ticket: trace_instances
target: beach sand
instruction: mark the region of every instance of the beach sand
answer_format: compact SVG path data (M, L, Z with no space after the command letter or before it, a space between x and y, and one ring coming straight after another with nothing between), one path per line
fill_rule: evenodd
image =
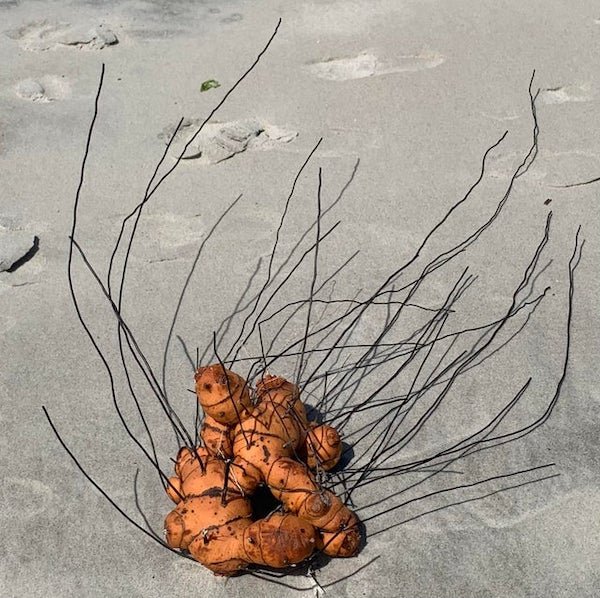
M427 597L591 597L600 592L600 478L598 337L599 183L563 188L600 177L600 11L596 2L356 0L280 2L153 0L115 2L0 0L0 410L0 596L5 597L314 596L320 593L310 576L288 576L280 581L306 589L300 592L247 575L226 581L165 550L128 524L84 478L55 438L41 408L46 406L63 438L102 487L139 522L135 494L156 530L171 507L155 476L119 424L112 404L108 376L79 322L67 287L67 266L74 200L102 63L106 70L80 203L78 240L103 277L122 219L136 206L179 118L190 131L205 118L261 51L281 18L280 28L266 54L213 118L218 131L202 137L148 204L130 260L123 310L142 347L158 370L177 296L200 243L224 209L241 192L244 196L213 239L188 291L177 330L191 348L209 343L213 328L231 311L259 257L268 260L275 230L295 174L320 137L324 139L298 186L289 230L303 230L315 213L317 169L323 168L323 201L328 205L347 187L329 222L342 221L335 235L322 246L323 271L362 250L336 288L342 297L375 286L416 251L423 238L478 177L484 152L508 130L508 136L490 156L484 185L468 207L446 224L430 255L488 217L531 143L533 126L528 89L533 70L540 134L537 161L518 182L501 216L470 256L482 290L465 299L475 321L506 305L543 233L547 211L553 210L551 236L537 285L553 287L507 359L492 359L456 387L447 416L424 433L423 443L460 438L491 415L531 376L532 387L515 417L526 423L540 417L557 387L564 358L569 260L579 224L586 244L576 274L569 364L560 399L547 422L528 437L462 463L452 485L552 462L560 476L419 517L371 538L357 558L331 561L316 576L328 596ZM96 284L76 255L73 274L83 314L112 362L117 361L116 323ZM180 344L173 341L167 361L168 384L178 404L192 404L192 371ZM440 506L486 493L480 492L421 502L396 511L390 521L403 521ZM167 462L177 451L167 428L156 437L160 460ZM394 479L369 486L366 499L393 491ZM291 282L288 296L307 296L306 279ZM295 241L291 233L280 242L289 251ZM202 84L212 79L220 85L202 92ZM455 281L439 276L440 290Z

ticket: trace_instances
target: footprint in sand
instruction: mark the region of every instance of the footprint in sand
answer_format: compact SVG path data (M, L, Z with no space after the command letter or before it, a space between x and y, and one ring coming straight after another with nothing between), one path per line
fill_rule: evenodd
M43 51L68 46L91 50L99 50L118 43L118 39L112 30L102 25L90 29L74 27L67 23L44 21L31 22L15 30L7 31L8 37L17 41L23 49L34 51Z
M540 93L540 100L545 104L560 104L568 102L587 102L593 100L593 94L589 83L585 83L581 85L571 85L542 89Z
M297 137L298 132L284 129L256 119L246 119L232 122L207 124L185 151L184 159L198 159L201 164L215 164L221 162L249 149L256 150L265 150L272 149L281 144L290 142ZM171 147L172 156L178 157L201 123L200 119L186 119L177 133ZM169 125L158 137L168 143L173 136L175 127Z
M423 52L419 54L397 56L393 63L387 63L379 59L375 54L368 52L363 52L356 56L327 60L306 65L306 69L312 74L320 78L335 81L342 81L403 72L414 72L434 68L445 62L445 56L434 52Z
M54 494L48 486L39 481L34 479L24 478L6 477L0 481L0 502L3 506L0 512L0 518L9 521L21 521L35 517L44 511L54 499Z
M152 231L152 235L147 240L153 254L149 259L150 263L188 258L184 248L197 246L205 232L205 226L200 218L162 212L157 214L147 214L145 218L148 229Z
M52 75L45 75L38 80L34 79L24 79L17 84L14 89L18 97L28 101L46 103L56 100L65 99L70 93L70 85L65 78Z
M219 20L223 23L229 24L230 23L238 22L242 20L243 20L243 15L239 13L232 13L232 14L228 16L221 19Z
M0 314L0 334L2 334L13 328L16 323L16 319L10 316L4 314ZM5 290L9 289L11 287L8 285L4 285L0 282L0 295Z
M26 79L19 82L15 87L15 92L20 98L36 102L48 102L50 100L46 94L46 90L40 82L32 79Z

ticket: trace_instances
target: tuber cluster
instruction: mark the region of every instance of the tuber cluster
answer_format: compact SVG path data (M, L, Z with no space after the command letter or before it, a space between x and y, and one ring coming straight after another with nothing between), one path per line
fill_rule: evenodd
M192 557L218 575L235 575L251 564L281 569L302 562L317 550L334 557L350 557L357 553L361 540L358 517L335 494L319 485L314 474L320 468L327 471L335 467L341 456L342 443L337 431L329 426L309 423L298 387L283 378L267 375L252 389L245 379L219 364L198 368L195 377L197 398L204 413L204 420L200 431L201 447L181 449L176 459L175 476L170 478L167 493L177 506L165 518L166 541L171 548L188 551ZM263 518L255 521L250 498L262 484L266 486L283 507Z

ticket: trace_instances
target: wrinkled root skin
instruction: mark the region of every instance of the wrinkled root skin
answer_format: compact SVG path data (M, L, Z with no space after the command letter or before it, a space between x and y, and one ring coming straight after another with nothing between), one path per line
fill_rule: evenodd
M345 506L340 498L317 484L313 470L329 470L336 466L341 456L342 443L338 432L332 427L308 422L305 409L295 385L280 377L267 376L258 382L254 392L243 378L217 364L199 368L195 375L197 397L205 415L200 434L203 446L192 450L186 447L179 451L174 475L165 490L176 506L165 519L166 542L174 549L187 550L191 556L218 575L232 576L239 573L251 564L273 568L283 568L300 563L319 550L331 557L349 557L357 555L362 539L359 521L354 512ZM266 485L277 500L281 501L284 510L253 522L250 497L262 483Z

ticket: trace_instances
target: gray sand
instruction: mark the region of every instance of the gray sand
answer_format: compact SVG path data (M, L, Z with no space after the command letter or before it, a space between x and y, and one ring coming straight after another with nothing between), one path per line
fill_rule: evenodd
M81 204L78 239L103 276L122 220L136 205L165 146L165 135L181 117L200 123L257 55L281 17L281 30L262 61L214 118L212 128L148 205L131 259L124 311L157 372L176 298L198 247L223 209L241 192L245 195L215 239L189 290L177 331L192 349L209 341L212 330L233 308L260 256L267 260L283 204L297 170L320 137L325 138L297 191L297 202L281 246L288 252L315 209L317 167L323 167L323 200L328 206L353 178L329 223L342 219L339 231L322 250L324 272L360 249L361 253L335 291L349 298L360 288L372 288L414 253L427 232L478 178L483 152L508 129L506 140L490 155L487 176L471 207L446 225L433 242L431 256L488 217L531 142L532 126L527 87L534 68L540 134L537 161L517 184L502 216L468 258L481 290L466 299L468 316L478 323L505 308L542 234L547 211L554 210L550 241L536 289L553 288L511 350L491 359L456 385L448 408L405 453L413 460L426 448L458 440L486 422L530 376L532 384L512 423L535 421L557 388L565 346L567 266L578 224L586 241L576 278L570 363L560 399L549 420L529 437L466 460L440 481L441 487L553 462L557 477L416 517L425 511L492 492L497 485L400 508L388 522L410 521L372 538L356 559L331 561L316 577L330 596L427 597L592 597L600 594L600 549L598 329L599 184L560 188L600 176L600 10L596 2L343 0L316 2L54 1L0 0L0 358L0 449L0 597L319 596L311 578L291 575L284 582L307 589L303 593L247 576L226 581L160 547L130 526L83 477L53 436L40 407L45 404L69 446L115 500L137 519L133 478L139 467L138 495L150 523L159 531L170 505L155 477L120 426L111 403L107 374L77 320L68 290L66 271L73 202L102 62L107 71ZM116 363L115 324L92 277L78 260L74 277L84 315L112 361ZM167 364L168 386L179 405L191 405L192 372L179 342L172 343ZM167 428L156 437L162 463L175 456L176 448ZM394 490L394 479L371 487L361 496L368 502ZM307 281L291 284L290 297L307 296ZM441 294L454 282L453 274L436 278ZM14 270L11 266L29 252L37 236L40 248ZM202 82L212 79L221 86L201 93Z

